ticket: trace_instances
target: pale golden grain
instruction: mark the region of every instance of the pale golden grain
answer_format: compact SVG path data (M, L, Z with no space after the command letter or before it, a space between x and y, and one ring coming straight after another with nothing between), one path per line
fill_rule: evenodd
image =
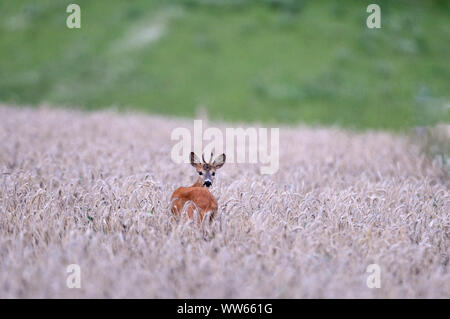
M450 298L449 245L450 207L449 182L438 163L430 161L408 138L380 132L355 133L333 128L281 128L280 171L272 176L261 176L257 166L227 164L218 172L212 191L219 201L219 214L212 224L203 230L189 222L173 222L168 208L171 193L177 186L191 184L195 177L190 164L176 165L170 159L170 131L177 126L192 127L192 121L108 112L85 113L65 110L16 108L0 106L0 297L99 297L214 298L265 297L269 298L338 297L427 297ZM66 285L66 266L79 263L82 273L82 289L69 289ZM381 266L381 289L369 289L366 285L366 266L375 262Z

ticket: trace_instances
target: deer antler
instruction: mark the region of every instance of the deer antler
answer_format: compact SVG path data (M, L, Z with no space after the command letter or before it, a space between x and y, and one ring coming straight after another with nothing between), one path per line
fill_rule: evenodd
M206 162L205 158L204 157L204 153L202 153L202 157L203 163L207 164L211 164L213 160L214 154L212 150L211 152L211 156L209 162Z

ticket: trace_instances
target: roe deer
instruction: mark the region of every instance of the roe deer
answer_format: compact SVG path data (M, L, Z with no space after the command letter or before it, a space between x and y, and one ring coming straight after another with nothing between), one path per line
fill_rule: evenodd
M202 163L193 151L190 154L190 162L192 166L196 168L196 171L199 176L195 183L189 187L181 187L175 190L171 197L172 205L171 210L174 215L179 215L187 203L186 211L189 218L193 219L195 210L198 211L199 222L203 221L203 217L209 212L211 213L210 218L211 220L217 211L218 206L215 198L208 189L212 184L215 175L215 171L224 165L226 158L225 154L220 155L211 163L213 156L212 152L210 162L207 163L202 154Z

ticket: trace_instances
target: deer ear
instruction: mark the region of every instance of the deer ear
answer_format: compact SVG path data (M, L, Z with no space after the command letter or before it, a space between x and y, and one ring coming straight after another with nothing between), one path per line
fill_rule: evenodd
M192 166L197 167L197 165L201 163L199 158L196 156L194 152L191 152L190 155L190 162Z
M225 154L222 154L218 156L214 161L212 165L217 169L221 167L225 164L226 156Z

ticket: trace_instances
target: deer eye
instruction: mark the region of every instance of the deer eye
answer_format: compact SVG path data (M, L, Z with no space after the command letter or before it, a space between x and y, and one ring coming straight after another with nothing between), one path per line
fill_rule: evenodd
M200 171L199 173L198 171L199 175L200 175L204 174Z
M213 171L212 176L215 176L215 172L214 173Z

